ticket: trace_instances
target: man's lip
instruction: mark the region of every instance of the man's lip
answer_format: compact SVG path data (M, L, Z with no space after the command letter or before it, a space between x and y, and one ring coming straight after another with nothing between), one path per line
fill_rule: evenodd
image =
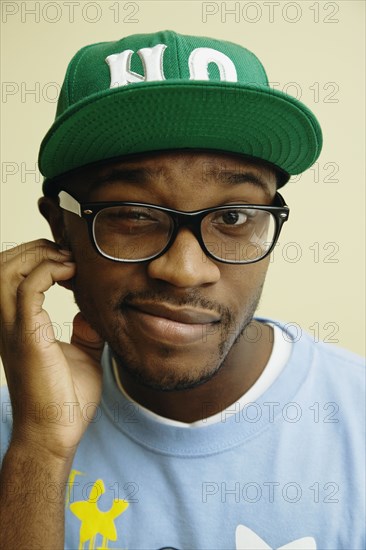
M212 311L186 307L176 308L164 304L150 303L139 303L135 304L128 304L128 307L154 316L168 319L179 323L188 324L205 324L220 322L220 315Z

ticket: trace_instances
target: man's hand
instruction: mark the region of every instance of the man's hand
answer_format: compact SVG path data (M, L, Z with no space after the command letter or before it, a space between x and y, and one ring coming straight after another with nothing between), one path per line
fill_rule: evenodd
M12 403L14 424L11 444L49 456L53 456L70 461L91 418L91 412L100 400L102 377L100 364L103 342L98 335L88 324L80 313L75 316L71 344L62 343L56 340L48 313L43 309L44 293L55 283L69 280L75 275L75 265L71 261L71 254L62 252L49 240L37 240L17 247L1 254L1 311L1 353Z

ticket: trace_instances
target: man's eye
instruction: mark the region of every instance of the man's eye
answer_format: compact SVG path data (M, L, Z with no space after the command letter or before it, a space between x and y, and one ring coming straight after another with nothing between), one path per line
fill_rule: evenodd
M129 219L134 220L151 220L153 219L150 215L145 212L133 211L129 212L127 212L122 215Z
M129 209L121 209L114 212L109 213L109 218L112 219L123 221L157 221L151 212L145 210Z
M248 216L246 212L238 210L229 210L231 211L226 211L217 214L217 215L213 221L215 224L219 224L235 226L242 225L246 223L248 219Z

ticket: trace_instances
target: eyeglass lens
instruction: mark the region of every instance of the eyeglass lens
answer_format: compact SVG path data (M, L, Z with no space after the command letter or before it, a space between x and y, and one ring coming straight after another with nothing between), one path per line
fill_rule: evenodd
M174 223L172 218L167 212L152 208L133 205L123 205L103 209L95 217L93 229L95 241L100 251L108 257L119 260L132 261L148 259L160 253L167 245L174 229ZM269 212L257 209L234 207L208 213L201 221L201 232L203 241L208 251L216 258L231 262L243 262L256 260L264 256L271 246L275 235L276 223L274 216Z

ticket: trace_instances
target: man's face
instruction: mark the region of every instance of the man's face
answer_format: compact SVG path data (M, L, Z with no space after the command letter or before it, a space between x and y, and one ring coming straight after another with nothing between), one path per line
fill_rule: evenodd
M142 384L156 389L169 390L193 387L211 378L219 368L245 353L245 338L242 333L252 318L258 304L268 265L268 257L256 263L245 265L224 264L207 257L189 228L181 228L170 249L161 257L144 263L128 264L104 258L95 251L89 239L86 222L72 213L65 212L64 217L66 231L77 269L73 284L75 299L86 319L110 345L121 367ZM144 155L122 162L113 162L97 169L88 169L65 186L79 201L124 201L143 202L186 211L191 211L234 203L270 204L276 190L275 172L262 165L245 161L229 154L179 151Z

